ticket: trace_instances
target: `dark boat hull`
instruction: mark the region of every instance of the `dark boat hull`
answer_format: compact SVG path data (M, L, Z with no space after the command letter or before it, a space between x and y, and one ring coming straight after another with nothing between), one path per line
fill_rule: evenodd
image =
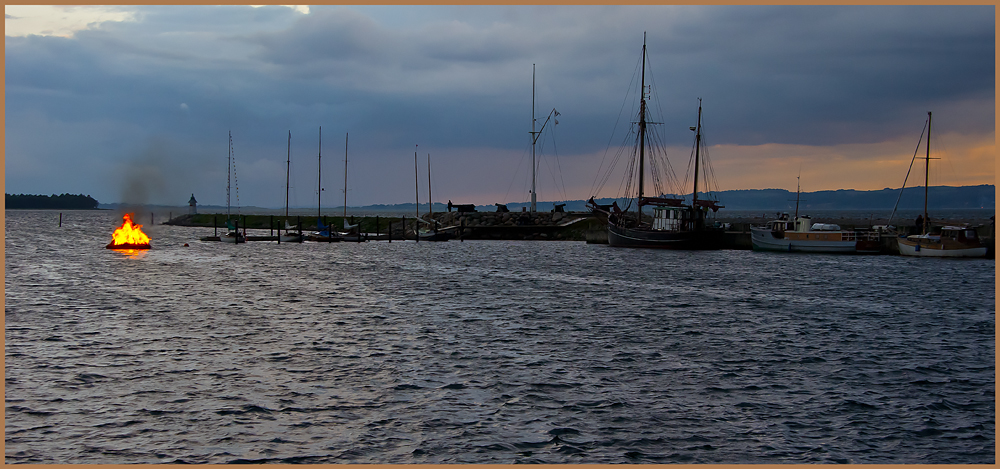
M106 249L119 250L141 250L150 249L150 244L120 244L116 245L111 243L106 246Z
M447 241L453 238L452 233L440 232L435 233L421 234L420 233L419 238L420 241L431 241L436 242Z
M724 231L720 229L711 229L681 232L674 232L625 228L609 223L608 228L608 245L616 247L647 248L685 250L698 250L721 249L724 241Z

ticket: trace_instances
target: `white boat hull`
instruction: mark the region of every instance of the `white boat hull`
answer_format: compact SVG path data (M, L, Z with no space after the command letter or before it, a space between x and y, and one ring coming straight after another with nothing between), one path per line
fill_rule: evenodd
M752 246L754 250L793 252L838 253L853 253L857 252L857 241L852 241L796 240L792 240L785 238L775 238L770 229L764 229L751 227Z
M897 238L898 247L900 254L905 256L922 257L959 258L978 258L985 257L987 253L987 247L967 247L951 248L944 246L940 243L928 242L917 242L901 238Z

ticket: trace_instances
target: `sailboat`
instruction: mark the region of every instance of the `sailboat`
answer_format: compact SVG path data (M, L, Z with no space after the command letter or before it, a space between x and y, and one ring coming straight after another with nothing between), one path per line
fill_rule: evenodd
M433 224L433 228L422 228L418 230L418 236L421 241L446 241L452 238L451 233L444 231L439 231L437 227L438 223L433 217L433 203L431 193L431 176L430 153L427 158L428 178L428 188L429 216L430 222L425 222L418 217L418 221L430 224ZM419 214L419 203L418 205L418 216Z
M321 166L322 130L320 126L319 134L318 169L317 210L317 230L306 237L306 240L322 242L340 242L342 239L339 235L334 233L331 227L327 226L322 223L321 206L321 195L323 190L321 180Z
M289 130L288 139L288 149L286 163L286 195L285 200L286 204L285 211L285 224L284 233L279 233L279 242L286 243L290 242L299 243L303 242L303 237L300 226L297 232L293 232L294 227L290 226L288 222L289 212L289 184L290 162L290 146L291 134Z
M343 221L344 231L340 235L343 241L348 241L359 242L366 239L359 229L360 223L351 225L348 221L347 214L348 171L348 152L349 134L345 134L345 161L344 194L343 217Z
M618 208L617 203L611 206L597 205L592 196L587 206L602 219L607 218L608 242L609 246L624 247L673 249L717 249L722 247L724 228L706 225L706 215L709 208L714 212L723 207L713 200L698 200L699 161L702 136L701 129L702 106L699 97L698 124L689 129L696 132L694 155L694 187L691 204L684 204L683 199L662 197L645 197L645 153L647 142L647 126L652 123L647 119L649 113L646 100L645 68L646 62L646 45L644 36L642 60L641 94L638 125L638 137L636 147L638 155L637 175L638 183L636 196L630 199L624 211ZM643 206L651 206L653 211L651 223L644 220L642 210ZM634 204L635 211L629 211Z
M902 235L896 238L900 254L905 256L928 257L947 257L951 258L970 257L985 257L987 253L987 247L983 245L976 230L968 225L960 226L943 226L939 229L931 230L927 209L928 198L931 124L932 113L928 111L925 168L925 186L924 208L922 217L923 223L919 227L921 234L908 236Z
M234 222L231 217L230 178L234 172L233 144L231 132L229 134L229 147L227 177L227 219L226 221L228 232L220 237L220 241L235 244L246 242L245 236L239 231L238 222Z

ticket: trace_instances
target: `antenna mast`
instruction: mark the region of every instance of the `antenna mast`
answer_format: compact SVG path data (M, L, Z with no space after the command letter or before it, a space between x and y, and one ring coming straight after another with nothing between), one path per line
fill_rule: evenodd
M347 211L347 203L348 175L348 149L349 133L345 133L345 172L344 195L344 218L346 223Z

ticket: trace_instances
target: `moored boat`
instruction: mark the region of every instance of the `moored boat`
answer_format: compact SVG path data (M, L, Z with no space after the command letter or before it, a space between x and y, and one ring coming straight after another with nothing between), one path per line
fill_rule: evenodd
M987 246L983 245L975 229L969 226L943 226L938 233L927 233L919 235L902 236L897 239L898 247L901 255L925 257L953 257L957 258L966 257L972 258L985 257L987 253Z
M320 126L319 131L318 163L317 180L317 230L305 236L305 240L317 242L338 242L344 240L341 236L333 230L331 226L324 225L322 221L321 200L322 193L324 189L322 186L321 172L322 136L322 129Z
M641 93L637 136L633 163L629 171L635 170L625 187L636 187L634 195L625 194L628 198L624 211L615 204L608 206L597 205L593 196L588 202L589 209L601 219L607 219L608 245L615 247L626 247L672 249L720 249L724 243L724 229L719 223L710 223L706 220L709 210L716 212L723 207L718 201L699 199L699 167L702 157L702 105L699 97L698 122L690 130L696 132L693 153L694 185L690 204L686 204L682 198L644 196L645 184L646 146L650 145L650 165L654 173L653 181L659 190L660 179L655 171L657 166L667 166L660 171L671 171L666 180L674 179L665 153L657 160L656 148L652 147L653 141L663 141L657 136L647 137L647 126L653 123L648 118L645 75L646 45L644 40L642 55ZM649 222L641 209L645 206L652 207L652 218ZM633 175L638 185L631 186Z
M753 250L765 251L832 253L879 253L881 248L879 234L871 230L842 230L838 224L813 223L809 216L798 217L792 222L786 214L776 220L772 220L762 227L750 227Z
M301 243L304 238L300 226L297 233L288 221L289 213L290 159L290 146L291 134L289 130L286 160L286 189L285 200L286 204L285 209L284 233L279 231L278 239L280 243Z
M927 209L928 201L931 123L932 113L928 111L928 118L926 124L927 135L925 164L924 207L923 214L920 218L921 222L917 228L921 230L921 234L909 235L901 235L896 238L899 252L903 256L930 257L966 258L985 257L987 253L987 248L981 241L975 229L968 226L944 226L939 229L931 227Z
M226 194L227 206L227 219L226 223L228 231L224 235L219 237L221 242L236 244L245 243L246 239L245 234L240 231L238 222L232 219L231 208L230 176L235 175L234 163L233 140L230 131L229 136L228 172L227 175L227 190ZM239 200L238 193L238 181L237 184L237 201ZM239 216L237 213L237 220Z

